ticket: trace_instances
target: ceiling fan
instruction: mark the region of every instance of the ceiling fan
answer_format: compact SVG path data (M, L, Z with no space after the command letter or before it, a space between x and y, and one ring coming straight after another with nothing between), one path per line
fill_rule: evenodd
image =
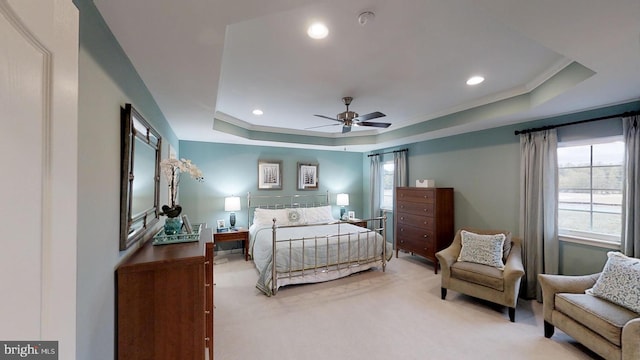
M351 97L343 97L342 100L346 107L346 111L338 114L335 118L322 115L313 115L315 116L339 122L341 124L324 125L308 128L307 129L317 128L327 126L343 125L342 133L346 133L350 132L352 126L368 126L373 127L386 128L390 126L390 123L373 122L367 120L375 119L386 116L386 115L380 112L374 112L360 116L357 112L349 111L349 106L354 98Z

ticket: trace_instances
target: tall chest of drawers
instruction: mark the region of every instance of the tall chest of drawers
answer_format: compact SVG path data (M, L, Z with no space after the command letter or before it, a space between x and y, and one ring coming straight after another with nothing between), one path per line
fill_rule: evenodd
M395 220L396 258L399 250L405 250L424 257L434 262L434 271L437 275L438 263L435 253L449 246L454 236L454 213L453 188L431 188L409 187L397 187L396 191L395 204Z

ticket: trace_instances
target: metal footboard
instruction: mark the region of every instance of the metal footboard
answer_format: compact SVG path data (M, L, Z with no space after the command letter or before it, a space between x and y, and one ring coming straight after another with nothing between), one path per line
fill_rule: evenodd
M386 269L387 257L387 241L386 230L387 212L382 216L365 220L369 228L360 228L356 231L341 233L341 225L350 223L343 221L337 222L338 234L320 236L286 239L278 238L278 229L296 227L328 225L324 224L278 226L274 218L272 228L272 261L271 288L273 296L277 292L279 280L301 278L335 272L343 272L345 276L360 271L357 267L380 262L383 273ZM288 264L278 264L278 251L288 254ZM293 268L292 264L292 256L300 256L302 266ZM381 245L381 251L377 251Z

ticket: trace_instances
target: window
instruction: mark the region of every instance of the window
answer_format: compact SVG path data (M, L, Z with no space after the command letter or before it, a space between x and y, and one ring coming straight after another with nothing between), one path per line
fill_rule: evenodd
M612 142L585 144L574 146L564 146L560 143L557 151L558 157L559 194L558 201L558 223L560 235L610 242L620 243L622 220L622 203L624 144L621 140Z
M394 161L388 161L383 164L382 178L383 196L381 204L381 208L387 210L392 210L394 201L393 197L394 189Z

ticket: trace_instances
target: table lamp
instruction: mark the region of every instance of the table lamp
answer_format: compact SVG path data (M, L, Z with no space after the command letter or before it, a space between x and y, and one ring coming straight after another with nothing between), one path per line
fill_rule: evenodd
M235 229L236 220L235 211L237 211L241 210L241 208L240 197L235 196L225 197L225 205L224 210L228 212L231 212L229 221L231 229Z
M345 220L345 206L349 206L349 195L345 193L339 193L341 194L337 194L336 203L336 205L341 206L340 214L340 218L341 220Z

